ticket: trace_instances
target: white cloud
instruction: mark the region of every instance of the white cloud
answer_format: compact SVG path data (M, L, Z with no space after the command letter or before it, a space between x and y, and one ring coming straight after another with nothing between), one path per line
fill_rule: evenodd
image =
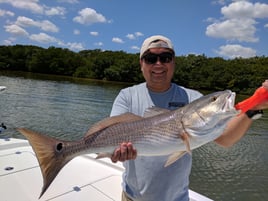
M97 32L93 31L89 33L91 34L90 35L94 36L98 36L100 34Z
M254 8L254 16L257 18L267 18L268 16L268 4L259 3L255 3Z
M205 21L209 23L214 23L218 22L218 20L212 17L210 17L205 20Z
M268 4L256 3L254 4L250 2L244 1L238 1L232 3L228 6L224 6L221 10L222 14L227 18L264 18L268 17Z
M131 40L134 40L136 38L134 34L127 34L126 37Z
M218 5L216 4L223 5L227 2L224 2L227 0L216 0L211 2L213 3L211 4L215 4Z
M140 32L135 32L135 35L138 37L145 35L144 34Z
M38 26L38 23L31 19L23 16L19 16L16 21L15 24L19 25L20 26L27 27L34 26Z
M126 37L131 40L133 40L137 38L138 37L142 36L144 35L140 32L136 32L133 34L127 34Z
M7 45L8 46L13 44L14 43L10 40L7 39L3 41L4 45Z
M240 45L236 44L234 44L230 45L220 46L219 50L218 50L215 52L221 56L226 57L227 57L232 59L238 57L247 58L256 56L256 50L252 49L253 48L244 47Z
M134 50L140 51L140 47L136 46L131 46L131 49Z
M207 27L206 31L206 35L211 37L222 38L230 41L249 42L258 42L259 38L255 35L257 30L255 25L258 24L257 19L262 18L268 18L268 4L260 3L253 3L246 1L240 0L233 2L227 6L222 7L221 12L223 14L223 18L217 21L215 21Z
M255 20L251 19L243 19L242 21L239 19L229 19L222 22L216 23L214 23L208 26L206 30L206 35L209 36L217 38L223 38L227 40L243 42L243 41L248 42L257 42L258 38L254 36L256 29L254 25L256 24Z
M27 10L32 11L30 12L42 14L44 10L44 8L40 5L38 4L38 0L1 0L0 3L6 3L11 5L16 8Z
M14 7L20 9L26 10L32 12L32 13L43 14L50 16L55 15L65 15L65 8L61 7L49 7L42 4L42 5L39 4L39 0L0 0L0 3L5 3L9 4Z
M44 21L37 21L38 24L41 29L48 32L58 32L59 30L59 29L56 25L51 22L47 20L42 20Z
M69 49L76 50L80 50L85 49L82 43L72 42L68 42L66 43L56 38L45 33L40 33L38 34L33 34L29 36L29 40L30 39L39 43L49 44L50 43L55 43L60 46L68 47Z
M40 33L38 34L33 34L29 36L29 40L30 39L37 42L42 43L54 43L59 41L54 37L52 36L47 35L49 34L44 33Z
M27 31L19 26L15 24L11 24L13 25L8 25L4 26L5 30L5 31L17 36L27 36L29 35Z
M112 42L119 43L123 43L125 42L121 39L117 37L113 37L115 38L112 38Z
M50 7L52 8L47 8L47 10L45 10L45 14L49 16L58 15L64 16L66 12L65 9L66 8L60 7Z
M20 16L16 19L18 20L14 23L18 25L18 26L27 27L37 27L44 31L51 32L58 32L59 30L57 26L51 22L47 20L39 21L33 21L35 20L22 16Z
M74 43L69 42L66 44L70 49L75 50L81 50L85 49L82 44L83 43L79 43L73 42Z
M12 37L10 37L2 42L4 42L4 45L13 45L16 40L16 38Z
M102 42L98 42L93 44L96 46L103 46L103 43Z
M5 10L0 9L0 17L3 16L11 16L11 17L15 15L13 12Z
M78 23L83 24L89 25L95 23L103 23L107 21L105 17L101 14L97 13L94 9L89 8L85 8L79 11L79 15L73 18L73 21Z
M57 0L58 2L63 3L68 3L72 4L79 3L79 1L77 0Z
M76 29L73 31L74 36L75 35L79 35L80 33L80 31Z

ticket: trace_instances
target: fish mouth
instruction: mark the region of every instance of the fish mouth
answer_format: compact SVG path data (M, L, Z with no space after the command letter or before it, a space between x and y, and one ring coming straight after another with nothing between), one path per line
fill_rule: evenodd
M235 101L236 93L234 92L229 91L229 94L226 98L225 104L223 105L222 110L225 111L235 110L234 105L235 105Z

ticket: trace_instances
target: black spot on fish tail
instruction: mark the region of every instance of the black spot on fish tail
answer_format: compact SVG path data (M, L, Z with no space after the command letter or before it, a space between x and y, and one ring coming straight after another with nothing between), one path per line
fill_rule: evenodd
M56 150L57 152L61 152L63 149L63 142L62 144L61 142L56 145Z

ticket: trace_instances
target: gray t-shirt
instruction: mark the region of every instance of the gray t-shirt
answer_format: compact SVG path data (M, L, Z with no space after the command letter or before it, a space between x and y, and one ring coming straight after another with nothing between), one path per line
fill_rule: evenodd
M174 163L167 167L164 167L168 156L138 156L135 160L131 160L124 162L125 171L123 175L123 189L129 197L136 201L188 201L189 199L188 189L189 181L189 177L191 169L192 161L191 155L186 154ZM141 84L126 88L121 90L114 102L111 113L111 116L113 116L129 112L142 116L147 108L155 106L172 110L185 105L202 96L202 94L197 91L179 86L173 83L168 91L161 93L157 93L149 91L145 83L141 83Z

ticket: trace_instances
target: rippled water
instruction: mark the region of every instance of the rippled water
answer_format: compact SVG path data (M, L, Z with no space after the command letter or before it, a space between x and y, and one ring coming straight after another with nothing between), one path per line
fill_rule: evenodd
M14 137L23 138L14 128L21 127L26 127L49 135L71 140L78 139L84 135L84 134L93 123L109 115L113 101L119 90L126 86L94 81L79 81L65 78L54 80L54 78L43 76L38 76L37 78L21 76L17 77L3 76L0 75L0 85L7 86L7 90L0 94L0 122L4 122L9 128L0 137ZM193 151L193 165L190 184L190 188L215 200L226 201L236 200L243 201L267 200L268 195L268 117L267 112L262 119L255 122L246 136L238 143L234 146L228 149L222 148L212 143L203 146Z
M0 95L0 122L5 122L10 129L9 130L8 134L14 137L22 137L13 129L19 127L26 127L46 133L50 135L59 136L68 139L78 139L84 135L84 134L92 124L108 116L110 112L113 100L123 86L121 85L116 85L106 84L102 82L93 82L93 81L81 84L73 83L70 81L61 81L30 79L22 77L14 77L0 76L0 85L6 86L7 90Z
M216 200L233 201L231 200L248 201L259 201L268 199L268 118L267 114L261 119L255 122L245 137L232 147L227 149L220 147L213 143L210 143L193 151L193 164L190 187Z

